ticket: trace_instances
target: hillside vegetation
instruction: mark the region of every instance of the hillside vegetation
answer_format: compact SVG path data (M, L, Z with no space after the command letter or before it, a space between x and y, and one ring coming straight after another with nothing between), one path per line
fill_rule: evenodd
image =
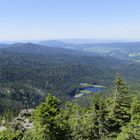
M85 52L79 49L73 50L74 49L50 47L29 43L17 43L15 44L1 46L0 53L0 140L62 140L85 140L102 139L100 140L111 139L126 140L139 139L139 103L140 95L139 97L140 88L139 84L140 80L140 63L133 60L120 58L109 55L100 55L89 52ZM72 98L69 94L75 91L79 91L80 87L82 83L86 83L86 85L101 85L107 89L103 92L95 93L86 91L84 95L77 98ZM114 85L116 73L123 75L125 81L129 84L129 88L123 80L118 76ZM28 113L28 109L34 110L32 114L26 114L26 109ZM25 109L25 117L23 113Z
M0 132L0 140L12 140L16 139L21 140L62 140L94 140L92 139L103 140L113 139L122 140L130 140L134 139L139 140L140 138L140 128L139 130L140 124L140 102L137 97L132 94L129 90L125 82L118 76L116 79L116 84L114 90L110 96L106 98L96 95L93 96L92 100L90 100L90 106L84 108L75 103L66 102L62 107L62 102L56 97L51 95L47 96L46 101L42 103L37 107L32 116L32 120L34 125L34 127L25 131L21 131L20 129L16 129L20 124L18 122L16 128L10 125L10 121L6 130ZM4 120L6 115L5 115L0 119Z
M80 83L97 84L103 85L112 88L113 84L114 78L117 72L121 73L131 86L134 92L138 91L139 87L138 82L139 84L140 78L137 76L140 75L140 64L129 61L124 60L124 61L110 57L105 56L89 55L79 52L67 49L60 48L62 49L57 48L42 46L30 43L17 43L19 44L14 44L9 47L4 48L0 49L0 115L8 109L14 109L18 110L26 108L33 108L41 102L44 101L48 93L52 93L63 101L70 100L69 93L78 88Z

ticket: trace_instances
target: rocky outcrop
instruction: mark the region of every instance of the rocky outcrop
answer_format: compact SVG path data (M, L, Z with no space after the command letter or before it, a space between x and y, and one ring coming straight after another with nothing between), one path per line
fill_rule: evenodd
M19 117L15 117L11 124L12 124L12 131L14 132L18 130L24 132L29 129L33 128L33 123L31 119L32 111L33 113L34 109L23 109L25 110L21 110L18 116Z
M4 131L5 129L6 131L6 127L4 126L0 126L0 132Z

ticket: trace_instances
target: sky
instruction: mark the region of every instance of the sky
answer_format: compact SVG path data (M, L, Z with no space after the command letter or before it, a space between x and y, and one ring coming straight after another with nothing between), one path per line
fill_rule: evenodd
M71 38L75 39L77 38L104 39L119 39L124 40L122 39L135 40L140 40L140 0L0 0L0 41L9 40L35 40L58 39L66 39Z

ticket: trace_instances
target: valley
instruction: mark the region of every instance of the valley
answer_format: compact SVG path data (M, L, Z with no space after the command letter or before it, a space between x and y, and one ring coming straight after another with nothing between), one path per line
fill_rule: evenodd
M1 0L0 3L0 92L0 140L140 140L140 0Z
M74 98L78 98L82 96L86 96L85 95L99 92L102 92L107 89L107 87L100 85L93 85L85 83L81 83L81 85L80 83L81 87L76 89L70 93L69 92L69 96L73 99Z
M94 49L84 50L85 43L83 49L75 49L59 47L43 46L37 44L31 43L18 43L14 44L1 46L0 53L0 115L1 113L0 122L0 133L6 132L11 138L13 136L7 131L14 131L13 135L16 136L24 135L25 138L30 136L26 135L26 131L30 132L31 129L36 131L36 122L39 123L35 118L39 119L40 117L36 116L33 120L28 119L17 119L21 111L22 110L27 109L28 110L33 109L36 113L45 110L42 108L44 104L51 109L51 103L49 106L47 99L45 103L45 98L50 99L52 103L58 99L55 98L59 98L62 102L61 106L62 108L59 115L65 114L68 115L69 121L73 121L73 116L70 117L68 111L72 115L76 114L70 110L76 111L75 108L82 108L77 112L80 113L81 112L80 116L84 118L85 112L89 118L91 112L96 108L90 109L92 108L91 103L98 108L98 102L96 106L96 102L99 96L99 102L102 102L100 98L108 102L108 101L116 91L114 93L113 91L116 87L115 78L118 74L123 76L124 80L128 83L130 87L130 91L131 95L140 98L139 93L140 92L139 87L140 77L137 75L140 75L140 67L139 58L137 54L133 51L128 50L132 53L129 57L120 49L109 48L107 49L103 47L94 47ZM68 110L63 109L67 103L71 106ZM77 132L73 129L73 123L69 123L73 132ZM27 129L23 130L25 125L29 125L29 130ZM15 125L10 126L14 119L15 121ZM82 124L84 126L83 130L88 126L86 121L86 125ZM109 103L108 103L107 107L111 107ZM52 116L50 114L47 118ZM77 138L77 135L73 136ZM16 126L18 128L15 130ZM93 100L93 103L90 101ZM41 107L41 111L39 108ZM65 112L64 114L61 112ZM61 122L63 121L57 120Z
M130 84L131 88L137 92L139 85L135 83L140 82L140 78L136 75L140 75L140 64L131 60L112 57L109 55L100 55L88 53L85 53L81 50L74 50L66 48L53 47L41 46L36 44L30 43L15 43L17 44L5 45L0 49L0 88L0 112L3 112L8 109L6 108L19 110L26 108L35 107L42 101L44 101L45 97L50 93L60 98L65 101L70 99L69 94L70 93L79 88L79 83L88 83L88 86L94 83L97 85L103 85L111 89L113 88L114 84L114 80L116 73L120 73L129 84ZM88 93L88 90L84 90L83 89L84 93ZM80 91L80 96L82 95Z

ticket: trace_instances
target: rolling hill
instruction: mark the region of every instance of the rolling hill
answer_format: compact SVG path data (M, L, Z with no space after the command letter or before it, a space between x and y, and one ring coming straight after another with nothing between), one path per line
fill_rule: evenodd
M116 74L118 72L124 75L124 77L129 83L134 84L140 82L139 74L140 76L140 64L131 61L125 60L116 59L115 57L102 55L90 55L87 53L85 53L81 50L73 50L65 48L53 47L49 47L35 44L31 43L15 43L17 44L12 44L8 47L0 49L0 98L0 111L3 112L8 108L15 108L18 110L25 108L35 107L39 102L43 101L47 94L51 93L54 95L59 97L63 100L69 100L69 93L73 90L79 87L79 83L87 83L92 84L94 83L104 85L111 88ZM137 86L134 88L137 89Z
M91 55L109 56L111 56L120 59L131 60L137 62L139 62L140 60L140 42L119 42L101 43L84 43L78 44L66 43L59 41L55 40L51 40L49 41L44 41L37 43L39 44L48 45L52 47L66 48L70 48L70 49L82 51L90 54Z

